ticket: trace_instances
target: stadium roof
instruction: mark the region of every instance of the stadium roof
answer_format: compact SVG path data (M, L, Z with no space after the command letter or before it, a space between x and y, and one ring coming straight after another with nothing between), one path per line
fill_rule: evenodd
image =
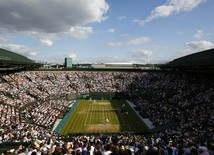
M26 57L16 53L3 49L0 48L0 72L5 72L12 71L21 70L29 68L36 68L42 65L40 64L42 63L38 63Z
M31 60L26 57L16 53L3 49L0 48L0 63L3 64L1 63L8 64L35 64L35 62Z
M207 50L196 53L181 57L172 61L168 63L168 65L173 66L214 66L214 49L211 49Z
M172 61L166 64L158 66L161 67L163 69L174 69L191 70L202 70L206 71L211 70L213 71L214 67L214 49L211 49L207 50L188 55L175 59Z

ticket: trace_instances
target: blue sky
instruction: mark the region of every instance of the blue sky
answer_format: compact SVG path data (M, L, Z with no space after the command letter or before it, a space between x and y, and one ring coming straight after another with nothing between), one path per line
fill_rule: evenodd
M214 0L117 0L18 0L14 1L0 0L0 47L26 56L31 59L46 62L63 63L65 57L72 57L75 63L98 63L121 62L146 63L164 63L185 55L208 49L214 48L214 14L212 13L214 9Z

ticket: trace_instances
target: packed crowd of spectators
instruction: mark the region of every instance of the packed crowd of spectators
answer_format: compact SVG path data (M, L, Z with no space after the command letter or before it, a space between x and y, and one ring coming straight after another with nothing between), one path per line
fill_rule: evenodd
M116 155L213 155L214 151L214 143L201 143L197 145L193 142L180 142L172 140L169 136L166 135L165 139L162 137L155 134L151 136L145 135L141 135L131 134L125 133L127 134L107 135L100 134L98 135L80 135L70 136L66 139L56 139L55 135L49 133L49 139L35 140L31 143L24 143L16 149L12 149L4 152L7 154L20 154L24 155L25 154L29 155L33 154L37 155L45 155L49 154L56 155L64 155L62 154L71 155L111 155L109 154Z
M69 101L63 98L64 99L52 100L44 101L43 103L39 102L36 103L29 106L23 110L24 115L26 119L31 120L37 125L42 126L47 128L51 128L57 118L62 118L66 113L68 111Z
M111 153L116 154L161 154L173 152L179 152L179 154L192 154L200 149L213 149L213 143L207 143L214 140L214 101L214 81L211 75L202 75L190 73L142 72L16 72L18 73L4 74L0 75L0 136L0 143L5 142L29 142L33 140L40 140L39 145L31 145L19 148L17 151L24 153L34 152L45 154L49 153L66 154L87 152L89 154L107 154ZM65 98L57 99L46 99L52 96L75 94L87 92L117 92L119 98L129 99L135 106L136 111L144 118L148 118L152 121L154 126L163 129L149 136L143 135L118 135L113 137L109 136L104 138L101 136L70 137L69 142L62 140L60 136L54 133L50 130L56 119L62 117L68 109L69 103Z
M10 126L14 124L19 124L21 122L20 118L20 114L17 108L11 106L0 104L0 124L3 124L7 126Z

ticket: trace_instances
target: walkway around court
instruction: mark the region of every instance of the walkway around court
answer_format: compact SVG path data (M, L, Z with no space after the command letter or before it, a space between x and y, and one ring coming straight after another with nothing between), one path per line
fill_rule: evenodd
M78 102L75 100L74 100L71 105L70 107L71 107L69 111L59 123L59 119L58 121L57 120L54 126L53 131L56 133L60 133L61 130L64 125L71 114L75 108ZM58 126L57 124L58 123Z
M136 113L139 117L140 119L141 117L141 119L149 129L154 129L155 127L149 118L142 118L137 111L134 109L135 105L131 102L127 100L126 100L128 104L132 107L133 111L137 112Z

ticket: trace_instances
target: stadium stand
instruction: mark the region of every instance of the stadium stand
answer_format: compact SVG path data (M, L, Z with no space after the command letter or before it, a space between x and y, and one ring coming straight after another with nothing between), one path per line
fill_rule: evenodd
M200 155L204 154L213 155L214 151L214 85L213 72L208 72L201 74L198 70L194 71L194 66L192 72L180 71L174 71L130 72L122 71L106 72L62 71L53 72L51 71L26 71L11 73L0 73L0 149L5 150L4 154L25 154L29 155L34 154L85 154L131 154L160 155L182 155L186 154L193 155ZM66 99L66 95L86 92L116 92L116 97L126 99L134 104L135 109L143 119L149 118L155 128L151 133L143 133L139 134L133 133L101 134L92 134L72 135L62 136L52 131L52 127L57 119L62 119L69 112L70 104ZM12 149L7 149L7 146L12 146Z

